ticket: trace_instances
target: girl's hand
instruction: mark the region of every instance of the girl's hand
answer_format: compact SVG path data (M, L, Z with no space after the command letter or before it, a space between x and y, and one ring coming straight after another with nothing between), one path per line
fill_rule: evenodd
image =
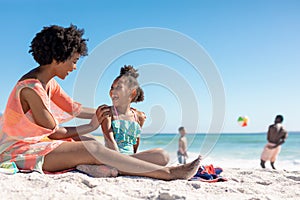
M94 131L95 130L102 124L103 120L107 118L108 116L109 118L110 110L109 106L105 105L102 105L98 107L95 114L94 115L90 123L90 124Z

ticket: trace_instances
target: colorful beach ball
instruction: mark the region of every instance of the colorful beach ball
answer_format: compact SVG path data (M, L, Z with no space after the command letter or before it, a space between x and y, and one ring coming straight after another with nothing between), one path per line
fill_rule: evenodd
M240 116L237 121L240 126L242 127L246 127L248 125L249 119L247 116Z

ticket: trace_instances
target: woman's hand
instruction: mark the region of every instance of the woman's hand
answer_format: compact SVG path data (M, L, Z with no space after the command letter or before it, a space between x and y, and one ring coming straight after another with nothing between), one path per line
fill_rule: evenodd
M90 127L91 126L93 130L95 130L102 124L103 120L110 116L110 110L109 106L105 105L102 105L98 107L95 114L94 115L90 123Z

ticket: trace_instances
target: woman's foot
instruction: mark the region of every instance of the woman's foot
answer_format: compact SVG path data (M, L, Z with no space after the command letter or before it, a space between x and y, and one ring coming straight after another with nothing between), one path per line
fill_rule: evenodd
M198 158L193 161L193 162L178 166L172 167L169 168L171 177L170 180L181 179L189 180L191 178L195 175L199 167L201 159L201 156L198 157Z
M111 177L116 177L118 174L118 170L115 168L109 166L103 165L94 165L82 164L77 166L76 169L89 175L96 178Z

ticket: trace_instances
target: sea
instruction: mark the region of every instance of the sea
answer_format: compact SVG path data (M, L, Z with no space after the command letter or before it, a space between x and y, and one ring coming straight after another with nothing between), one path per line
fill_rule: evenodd
M202 164L205 165L212 164L215 166L226 168L260 168L260 156L263 149L266 144L266 133L240 133L242 134L234 133L225 133L221 134L187 134L188 146L188 161L195 159L198 155L202 155ZM158 134L142 134L139 147L139 151L149 150L155 148L163 148L170 154L170 164L177 164L177 154L179 134L166 134L160 133ZM288 135L287 141L282 146L281 151L275 164L277 169L288 170L300 170L300 132L293 132ZM269 163L265 163L267 168L271 168ZM101 134L95 134L97 135L101 137Z

